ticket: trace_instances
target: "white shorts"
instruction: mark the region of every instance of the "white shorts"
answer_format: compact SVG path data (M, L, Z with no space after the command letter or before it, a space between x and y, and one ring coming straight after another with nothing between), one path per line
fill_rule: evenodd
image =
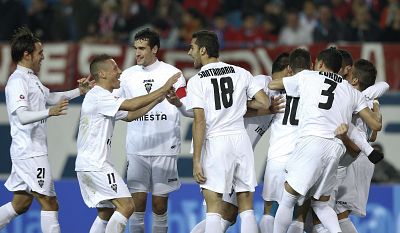
M264 185L262 195L264 201L276 201L278 202L278 204L281 199L284 188L284 184L286 179L286 175L287 175L285 168L286 168L286 162L281 162L273 160L268 160L265 171L264 178Z
M8 190L12 192L19 191L24 191L29 193L34 192L47 196L56 196L52 174L47 155L35 157L19 160L12 160L12 171L5 184L5 186Z
M121 177L115 170L111 165L107 164L107 167L101 171L77 171L77 176L82 196L85 203L89 208L115 208L111 201L112 199L131 197L131 195L126 185Z
M337 214L342 213L348 210L353 214L363 217L366 215L366 207L368 199L370 186L371 181L374 170L374 164L371 163L365 155L360 155L345 171L344 177L342 174L339 178L339 182L338 186L334 192L333 196L334 202L334 209Z
M127 182L130 193L143 192L150 192L154 195L159 195L163 196L167 194L180 188L181 184L179 179L177 167L177 156L150 156L132 155L128 155L128 159Z
M230 193L233 186L234 192L254 192L256 184L257 186L254 164L254 157L251 142L245 130L243 133L238 134L210 137L204 141L201 161L204 175L207 179L205 183L200 185L200 187L219 193Z
M333 190L337 183L336 174L340 157L345 153L345 147L338 138L330 139L314 136L307 136L298 139L296 146L292 155L289 159L287 165L287 181L294 190L304 197L307 193L317 199L318 199L322 196L327 196L331 195Z
M238 207L237 197L236 192L232 189L233 190L229 193L225 193L222 195L222 199L223 201L231 204L237 207Z

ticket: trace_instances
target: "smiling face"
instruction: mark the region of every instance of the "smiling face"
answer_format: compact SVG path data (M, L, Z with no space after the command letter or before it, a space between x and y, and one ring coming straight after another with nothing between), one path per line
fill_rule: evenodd
M42 45L40 42L36 42L34 51L30 54L28 54L29 67L27 68L31 68L37 75L39 72L41 67L41 63L44 58Z
M197 38L193 38L191 41L190 48L188 52L188 55L192 57L193 61L194 68L196 68L197 69L202 67L201 59L200 50L199 46L196 43Z
M107 60L106 60L102 70L100 71L105 73L103 73L103 74L106 81L108 85L106 85L112 89L118 89L120 86L120 81L119 79L122 72L121 70L113 59L109 59Z
M152 49L149 45L149 40L140 39L139 40L135 40L134 44L134 48L136 52L136 63L137 65L148 66L152 64L156 61L156 54L158 50L158 46L154 46Z

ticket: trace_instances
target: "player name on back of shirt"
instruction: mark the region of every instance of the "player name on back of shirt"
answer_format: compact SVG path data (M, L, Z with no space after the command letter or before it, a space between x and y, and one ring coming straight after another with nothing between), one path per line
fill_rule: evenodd
M200 78L212 76L219 76L232 73L235 73L235 71L233 67L231 66L224 66L226 67L216 68L212 68L202 71L201 71L197 74L201 77Z
M343 78L339 75L335 73L331 72L327 72L319 71L319 75L321 75L325 76L334 81L338 83L341 83L343 80Z

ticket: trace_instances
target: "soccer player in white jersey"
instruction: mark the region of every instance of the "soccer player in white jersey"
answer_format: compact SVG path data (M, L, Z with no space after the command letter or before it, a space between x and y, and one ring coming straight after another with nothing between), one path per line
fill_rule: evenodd
M369 192L370 184L374 169L374 164L384 157L378 155L378 161L373 158L375 150L367 157L365 153L358 150L352 151L348 148L347 152L342 158L339 163L338 174L338 184L333 193L331 198L334 203L334 209L337 214L340 226L343 232L350 233L356 233L357 231L348 216L352 214L364 217L366 214L366 208ZM381 96L389 89L389 85L385 82L381 82L375 83L377 71L372 63L364 59L360 59L354 63L353 70L346 78L353 87L362 92L366 99L369 108L374 108L374 111L378 111L379 105L373 103L375 99ZM354 131L359 131L361 136L361 140L365 141L370 141L371 139L368 127L359 117L354 116L352 122L355 126ZM356 142L360 140L354 139L355 135L349 132L349 138ZM360 144L356 143L357 147Z
M193 133L194 146L193 161L193 173L195 181L199 183L207 204L206 225L205 232L222 232L221 223L222 193L230 193L232 186L237 195L240 216L242 221L241 232L254 232L258 231L253 209L253 194L256 184L253 152L250 140L244 128L243 117L246 111L246 105L251 108L268 110L269 100L262 87L256 85L252 76L249 72L239 67L224 63L219 61L219 46L218 39L215 33L210 31L200 31L193 34L188 54L194 59L194 68L202 68L199 72L188 81L187 109L193 109L194 114ZM247 102L248 98L255 98Z
M262 195L264 200L264 214L260 222L260 229L262 233L273 232L274 217L273 205L280 202L283 190L286 176L285 167L287 162L293 151L297 137L297 127L300 119L297 115L298 105L300 98L296 96L291 96L285 93L285 89L277 91L270 91L271 96L285 95L286 104L284 113L278 113L274 115L271 126L271 134L268 153L266 169L265 170L263 191ZM292 51L289 57L289 61L288 70L284 76L279 76L272 80L279 80L290 75L291 73L296 74L304 70L312 69L311 55L308 51L299 48ZM298 232L303 232L305 218L308 211L309 205L305 204L304 206L296 207L295 222L294 220L287 231L291 233Z
M260 139L269 128L274 114L283 112L284 108L282 98L271 98L271 105L268 111L261 111L253 109L247 109L244 120L245 128L252 144L253 150L254 150ZM227 231L229 227L235 223L238 213L238 207L236 194L232 189L231 193L224 193L222 197L222 204L221 223L223 232ZM272 66L272 78L279 76L281 77L288 76L288 61L289 53L283 53L276 58ZM271 80L271 76L261 75L256 75L253 80L260 86L263 87L264 93L269 94L268 84ZM191 231L191 233L205 233L205 219L196 225ZM170 102L180 109L182 109L183 103L176 97L169 95L166 97ZM181 111L183 115L193 118L193 113L191 110L191 114L186 111Z
M285 187L276 215L274 226L274 233L286 232L291 221L294 206L300 197L308 194L312 197L311 204L312 208L323 224L331 232L341 232L335 212L328 204L329 197L336 182L336 172L339 159L345 152L345 148L341 140L335 137L335 130L342 124L349 124L353 113L358 113L371 129L376 130L381 129L380 115L372 112L368 107L361 93L353 88L337 72L341 69L342 58L339 52L334 47L321 51L316 60L315 71L302 71L291 77L270 81L269 89L280 89L284 87L288 95L300 97L298 113L301 120L298 127L298 138L293 152L287 163L286 169L288 173L286 178Z
M128 165L127 176L127 184L135 203L136 208L134 213L129 220L129 228L131 233L144 233L144 219L146 208L147 193L152 193L152 200L153 222L152 226L153 232L162 233L167 232L168 226L167 218L168 196L170 192L177 190L180 186L177 167L177 156L180 152L181 145L180 130L180 112L165 100L142 117L128 123L126 142L126 148ZM136 65L123 71L121 79L120 97L130 98L150 93L165 84L169 77L181 70L173 66L158 60L156 55L160 48L160 39L157 33L149 29L143 29L136 34L134 40L134 46L136 53ZM174 85L176 93L180 98L186 95L186 81L182 75Z
M11 40L11 56L17 67L8 80L5 90L7 109L11 130L12 143L10 149L12 164L12 171L5 184L6 188L13 193L13 200L0 207L0 229L4 228L15 217L24 213L30 208L33 198L36 198L41 206L41 228L44 233L55 233L60 232L58 217L58 205L50 166L48 160L46 129L46 119L52 116L65 115L69 100L85 93L88 89L88 79L82 79L78 80L80 87L70 91L62 92L50 92L48 88L43 85L37 76L41 67L41 63L44 59L42 43L26 28L19 28ZM46 109L46 105L52 106Z
M132 121L142 116L162 100L181 74L177 73L169 79L158 89L149 94L134 98L128 99L117 97L112 94L112 91L120 87L120 83L119 79L121 71L113 59L107 55L99 55L90 63L90 72L96 81L96 85L87 94L82 104L78 137L77 144L78 151L75 168L84 201L89 208L97 208L98 212L98 216L90 229L90 233L104 232L109 233L122 233L127 223L128 219L134 210L134 203L130 193L126 185L121 177L115 170L110 162L110 150L114 125L116 120Z

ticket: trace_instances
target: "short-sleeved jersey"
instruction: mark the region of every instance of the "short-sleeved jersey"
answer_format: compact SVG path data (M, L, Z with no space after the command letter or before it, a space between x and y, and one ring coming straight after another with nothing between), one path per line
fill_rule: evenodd
M357 113L367 107L364 96L359 91L355 89L343 78L339 75L331 72L313 71L306 70L298 73L294 76L283 78L283 83L288 96L300 97L298 114L300 119L298 133L299 137L311 135L327 138L334 138L336 129L341 123L349 124L353 113Z
M270 126L272 118L273 115L269 114L267 115L251 117L244 118L244 122L245 128L252 144L253 148L254 149L261 138L268 129ZM254 76L254 81L261 87L263 87L264 92L268 95L270 91L268 88L268 85L271 80L271 76L260 75L256 75L258 76Z
M294 149L297 138L297 131L299 123L299 119L298 112L299 102L300 98L287 95L284 89L280 91L271 91L269 96L282 96L285 101L285 111L282 113L278 113L274 114L271 124L270 128L271 132L269 143L268 155L267 160L272 160L284 163L289 157L292 153Z
M377 82L377 83L369 87L363 91L362 92L362 93L365 98L368 107L372 109L373 105L373 100L380 97L389 89L389 85L385 82ZM357 115L353 115L352 123L356 126L356 128L366 136L366 139L368 139L368 134L370 130L369 129L365 122Z
M245 131L244 127L243 116L246 111L246 104L248 99L253 97L262 87L255 82L253 77L249 72L242 68L222 62L215 62L203 66L199 72L190 79L188 83L187 102L187 109L200 108L204 109L206 121L206 137L210 137L220 135L225 135L234 134Z
M17 68L10 77L5 88L7 110L10 124L12 141L10 151L11 159L24 159L38 156L47 155L46 121L45 119L40 121L24 125L21 124L16 114L16 110L21 107L26 107L30 111L41 111L46 110L46 102L49 95L49 89L44 86L32 70L18 65Z
M164 100L143 116L133 121L128 123L126 142L126 149L128 154L147 156L162 155L175 155L180 153L181 142L180 141L180 113L175 106L171 105L167 100ZM120 95L125 98L132 98L144 95L154 91L163 86L169 78L181 71L173 66L158 60L150 66L145 67L137 65L127 69L122 73L120 78L121 82ZM182 75L174 85L175 90L186 86L185 78Z
M117 97L107 90L99 86L94 86L86 95L82 104L77 142L77 152L78 150L75 169L77 171L101 171L106 161L110 163L111 147L112 138L115 121L126 117L129 112L123 111L119 111L119 108L125 99L123 98Z

